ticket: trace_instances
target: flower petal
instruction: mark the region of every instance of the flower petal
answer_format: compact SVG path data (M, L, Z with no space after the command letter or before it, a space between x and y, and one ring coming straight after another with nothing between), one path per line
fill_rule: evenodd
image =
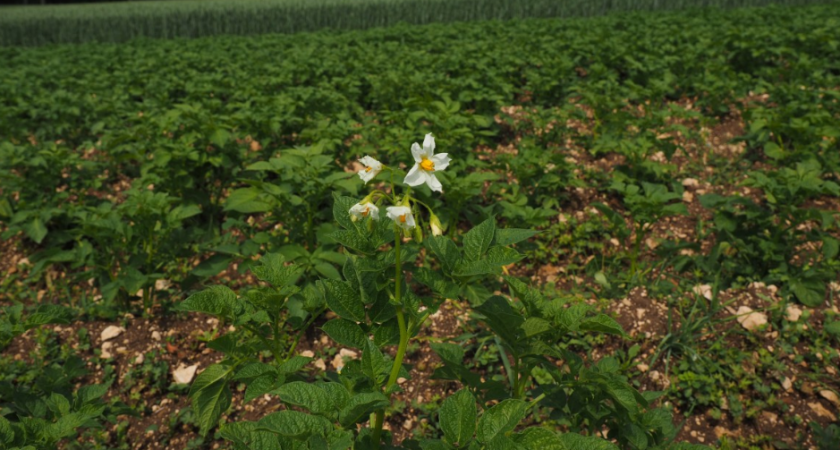
M403 224L406 229L411 229L415 227L416 225L413 215L414 214L408 214L406 217L406 222Z
M442 154L433 155L430 159L434 164L435 171L441 171L447 168L451 160L447 153L440 153Z
M359 177L366 183L373 179L378 173L377 171L373 170L367 171L369 170L363 169L358 172Z
M439 181L434 174L426 173L428 172L423 172L426 176L426 183L432 191L442 192L442 185Z
M415 164L405 177L404 183L410 186L416 186L421 184L425 182L426 180L423 175L425 172L420 170L419 164Z
M434 138L431 133L426 134L424 139L423 148L426 152L427 156L430 157L434 154L435 144Z
M427 152L422 148L416 142L412 144L411 149L412 154L416 162L421 162L423 157L428 157Z

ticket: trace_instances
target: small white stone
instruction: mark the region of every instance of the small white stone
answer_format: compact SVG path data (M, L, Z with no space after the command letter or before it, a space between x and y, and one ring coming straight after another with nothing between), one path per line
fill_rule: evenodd
M699 185L699 184L698 180L691 178L687 178L683 180L682 181L682 185L685 187L695 187Z
M182 363L174 371L173 369L172 375L175 382L179 384L187 384L191 383L196 373L199 364L195 364L191 366L186 366Z
M693 292L696 294L701 295L707 299L707 300L711 300L713 296L712 287L707 284L702 285L698 285L693 288Z
M798 321L802 314L802 310L794 305L788 305L786 309L786 319L789 321L794 322Z
M324 360L319 358L319 359L314 360L312 364L318 369L322 371L326 371L326 365L324 361Z
M116 337L122 334L125 330L124 328L117 326L112 325L105 328L101 333L100 337L102 341L107 341Z
M792 388L792 382L788 377L784 377L782 381L782 386L785 391L790 391Z
M144 363L145 357L143 353L138 353L134 360L134 364L136 365L140 365Z
M314 352L310 350L307 350L300 352L299 356L310 358L314 357Z
M113 346L113 343L109 342L104 342L101 347L101 352L100 357L104 359L107 359L112 357L113 356L110 352L110 350Z
M639 371L643 373L647 372L649 370L649 366L647 364L641 363L643 364L639 364L636 366Z
M156 341L160 341L162 337L160 332L158 331L153 331L151 334L151 338Z
M339 351L339 355L343 357L346 357L352 359L356 359L358 358L358 354L356 351L344 348Z
M747 330L751 331L767 323L767 316L762 313L753 311L749 306L741 306L737 312L737 321Z
M405 430L409 431L412 429L413 425L413 420L409 419L405 421L402 426Z
M656 381L660 379L661 375L662 374L658 371L654 370L649 373L649 377L654 381Z
M822 390L819 392L821 396L837 406L840 406L840 399L837 394L833 391L829 390Z

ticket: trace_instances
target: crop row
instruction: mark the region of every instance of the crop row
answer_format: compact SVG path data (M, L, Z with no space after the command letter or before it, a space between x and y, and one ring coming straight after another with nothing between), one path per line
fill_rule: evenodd
M164 38L308 32L324 29L345 30L387 26L403 22L411 24L485 20L504 20L532 17L564 17L601 15L612 12L664 10L704 7L729 8L775 4L790 6L823 3L827 0L683 0L675 1L653 0L459 0L455 1L435 0L252 0L242 1L207 0L200 1L118 2L76 6L4 8L0 20L0 45L35 45L88 42L121 42L139 37Z
M616 16L579 20L534 20L392 28L340 34L212 38L190 41L137 41L123 45L94 44L26 49L0 48L0 57L6 62L0 88L0 217L6 228L3 239L23 233L37 275L56 263L81 280L91 279L107 299L129 299L162 277L190 283L214 275L236 260L244 271L258 252L278 251L307 268L306 277L335 276L343 258L331 238L330 192L354 195L360 186L351 173L353 160L367 153L411 164L405 149L427 131L454 157L452 177L446 174L448 206L421 191L420 198L441 209L440 219L451 227L497 214L514 226L542 227L568 202L574 187L590 186L615 198L610 234L628 242L627 251L614 259L616 269L630 265L629 284L639 273L640 233L677 209L667 207L683 191L673 184L674 166L666 160L685 146L657 136L681 130L694 140L703 138L673 123L674 118L707 123L729 115L736 102L753 91L768 94L767 104L746 110L748 159L766 161L775 168L748 181L768 195L766 204L726 195L703 199L714 213L718 248L690 258L671 246L677 269L700 273L701 282L721 277L723 284L779 278L788 293L808 303L820 302L833 272L829 263L836 254L835 214L802 206L823 195L836 195L840 158L837 151L837 81L840 57L837 7L823 6ZM624 160L618 185L598 173L580 174L567 162L572 142L597 159L618 155ZM819 243L826 258L798 265L789 264L803 242ZM518 136L518 153L479 158L476 149L505 146ZM515 104L525 108L519 119L510 116L494 119L502 106ZM585 121L595 125L589 132L552 124ZM676 109L672 102L688 98L697 106L694 112ZM794 224L821 222L818 228L779 225L779 216ZM515 184L487 183L510 171ZM650 161L660 151L666 162ZM589 276L604 268L587 266ZM639 228L626 227L622 214Z

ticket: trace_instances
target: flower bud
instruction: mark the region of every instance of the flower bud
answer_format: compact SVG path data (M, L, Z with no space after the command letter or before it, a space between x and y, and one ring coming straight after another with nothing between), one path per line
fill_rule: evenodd
M434 213L430 213L430 219L429 219L431 231L434 236L439 236L443 234L444 228L439 219Z

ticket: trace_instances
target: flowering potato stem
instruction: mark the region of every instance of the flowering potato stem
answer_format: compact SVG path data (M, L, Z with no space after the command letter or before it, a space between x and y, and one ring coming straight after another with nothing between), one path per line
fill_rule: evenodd
M401 303L401 285L402 277L400 247L402 235L401 231L399 227L395 227L396 234L395 239L395 255L396 259L395 280L395 292L396 314L400 336L399 344L390 375L385 387L385 392L388 392L392 386L396 383L399 373L406 351L409 338L409 333ZM374 450L378 450L380 446L381 434L384 418L384 410L379 409L375 414L375 422L372 434L371 443Z

